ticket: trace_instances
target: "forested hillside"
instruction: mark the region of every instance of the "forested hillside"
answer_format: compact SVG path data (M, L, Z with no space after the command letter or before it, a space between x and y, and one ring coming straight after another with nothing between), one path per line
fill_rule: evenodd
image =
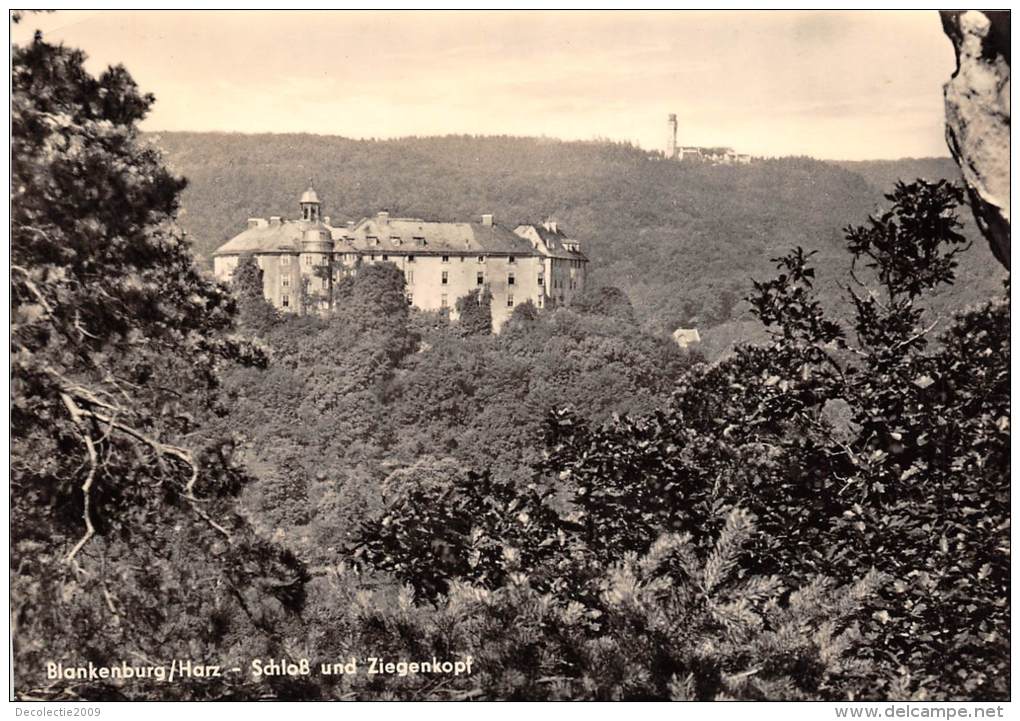
M358 218L384 208L394 214L443 219L469 218L491 211L505 225L554 217L585 245L595 283L620 287L632 300L639 322L659 334L683 325L707 329L729 322L716 335L742 337L745 306L739 302L750 290L749 278L768 275L772 258L797 245L819 250L816 260L823 299L835 302L836 282L847 278L842 227L875 211L898 177L957 178L949 158L836 164L804 158L777 159L739 167L670 164L634 146L599 142L581 143L529 138L456 136L360 142L335 136L160 133L149 138L165 150L169 165L191 182L183 194L181 222L204 257L242 228L247 216L294 215L297 196L311 180L334 221ZM948 306L959 307L987 299L999 285L983 271L984 257L964 254L958 287L948 291Z
M875 188L889 188L899 179L923 178L929 180L945 179L956 181L960 179L960 172L958 167L950 157L940 157L938 158L903 158L892 160L838 161L840 166L861 175Z
M1001 700L1010 695L1010 315L1008 292L937 326L929 299L957 280L957 305L994 283L956 274L956 261L969 245L959 221L964 190L945 181L898 184L882 216L868 219L874 192L860 174L802 158L743 168L679 167L622 146L460 138L373 144L330 139L179 136L175 163L193 179L185 217L206 251L247 214L287 213L309 174L345 216L387 205L393 212L461 216L489 209L511 220L553 213L587 241L603 285L554 313L519 304L499 336L488 334L487 294L466 296L457 323L407 307L402 273L390 262L370 266L335 285L336 311L324 317L281 315L264 299L259 265L245 257L226 286L199 272L176 223L183 185L136 132L152 103L122 67L91 77L80 52L39 39L12 51L11 394L11 578L12 694L23 700L585 700ZM681 314L731 318L740 293L768 346L742 346L712 365L638 324L634 307L611 284L620 284L638 301L646 326L668 326ZM831 287L851 262L858 271L838 304ZM981 242L969 262L994 263ZM370 671L377 659L397 661L385 674ZM272 659L281 672L262 673L259 659ZM716 327L749 328L741 317Z

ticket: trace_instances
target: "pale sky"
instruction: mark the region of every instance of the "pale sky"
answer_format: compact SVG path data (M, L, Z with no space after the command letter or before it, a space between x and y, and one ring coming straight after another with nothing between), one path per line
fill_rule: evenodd
M601 138L634 142L649 150L665 148L668 112L678 113L680 144L729 146L756 155L809 155L833 160L947 155L943 129L942 85L954 70L953 51L935 11L769 12L479 12L61 11L51 15L30 16L14 29L14 42L23 42L39 27L50 42L59 40L88 52L92 72L119 61L157 102L143 126L147 130L306 132L358 138L448 134L506 134L587 140Z

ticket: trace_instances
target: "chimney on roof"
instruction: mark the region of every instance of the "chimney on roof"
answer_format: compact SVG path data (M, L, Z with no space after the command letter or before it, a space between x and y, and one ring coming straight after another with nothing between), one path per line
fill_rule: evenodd
M384 210L377 213L377 219L379 223L384 224L388 223L389 217L389 212Z
M481 219L482 225L487 226L492 226L494 217L493 214L482 214Z
M547 230L553 233L558 233L558 223L552 220L548 220L543 223L543 227Z
M247 218L247 226L249 229L259 227L265 226L267 224L265 219L261 218Z
M326 226L330 226L331 224L331 217L329 216L324 216L323 218L323 222Z
M269 225L274 226L281 224L281 216L271 216L269 219Z
M355 226L355 222L353 220L349 220L346 222L346 226L347 230L353 230Z

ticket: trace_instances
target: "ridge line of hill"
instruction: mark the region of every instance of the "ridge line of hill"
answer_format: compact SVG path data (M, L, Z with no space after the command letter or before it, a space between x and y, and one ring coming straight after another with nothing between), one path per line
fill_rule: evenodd
M959 179L958 169L950 158L833 162L801 157L768 159L735 167L654 161L654 154L627 143L461 135L368 140L308 134L269 134L162 132L145 134L164 152L170 168L189 179L178 220L192 238L197 255L207 260L213 250L242 229L248 216L296 216L298 197L311 179L323 203L323 213L337 220L369 216L384 207L395 215L463 220L491 212L503 226L554 218L574 237L580 239L591 262L593 284L618 286L631 298L639 321L651 331L666 333L677 327L713 328L745 318L741 299L750 289L750 279L772 275L770 259L797 245L816 250L820 292L836 303L836 282L846 275L842 228L866 222L898 178ZM961 260L960 280L946 301L948 307L988 297L998 289L998 280L987 276L981 244L976 244ZM959 213L969 233L975 233L968 208Z

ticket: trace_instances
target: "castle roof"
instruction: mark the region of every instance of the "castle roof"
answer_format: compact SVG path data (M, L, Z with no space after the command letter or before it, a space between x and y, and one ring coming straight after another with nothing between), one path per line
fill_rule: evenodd
M318 223L296 220L279 220L271 219L268 223L261 219L258 225L251 226L214 251L213 256L253 253L266 253L279 252L300 253L302 237L304 231L315 226L328 227Z
M315 191L311 186L301 195L300 203L320 203L319 199Z
M564 259L587 261L587 257L579 249L580 241L569 239L558 227L554 229L544 224L530 224L518 226L515 232L523 232L527 234L533 233L542 242L537 249L545 256ZM568 245L572 248L577 248L577 250L568 249Z
M268 221L261 219L250 219L249 227L214 251L213 256L271 253L300 253L305 231L316 227L327 230L335 243L337 252L356 252L429 255L496 255L531 256L537 252L545 257L587 261L586 256L578 249L578 241L569 239L562 231L541 225L521 225L514 231L494 223L436 221L411 218L392 218L382 214L360 220L354 227L333 227L317 222L272 218ZM533 242L537 237L539 241L536 248Z
M406 218L373 217L362 219L353 229L333 228L334 240L345 240L358 251L421 254L460 254L531 255L533 251L531 244L505 227L494 224L467 222L452 222Z

